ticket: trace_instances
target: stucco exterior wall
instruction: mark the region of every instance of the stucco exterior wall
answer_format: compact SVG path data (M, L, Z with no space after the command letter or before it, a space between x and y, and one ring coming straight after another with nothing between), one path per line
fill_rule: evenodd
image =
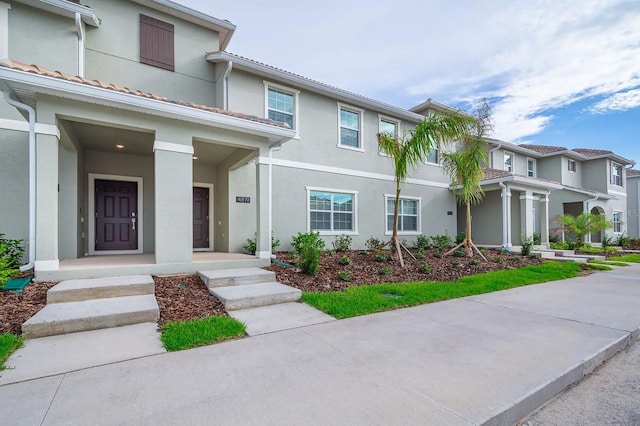
M479 246L484 245L502 245L502 199L500 189L493 191L487 191L483 200L480 204L471 206L472 224L472 238L475 244ZM465 206L458 206L458 233L465 232L466 219Z
M537 159L537 177L557 182L562 182L562 167L567 167L566 162L563 162L560 156L555 157L541 158Z
M562 180L561 181L562 184L578 188L582 187L583 179L583 171L585 163L578 160L574 160L576 163L576 172L569 171L568 166L568 161L571 160L567 157L562 156L561 159Z
M0 233L4 233L7 238L28 240L28 186L29 182L28 165L28 134L24 132L0 130L0 200L4 200L0 204Z
M627 235L632 238L640 238L640 207L639 203L640 197L640 177L635 177L626 179L627 202L628 206L627 205L626 223Z
M582 175L582 183L584 188L600 192L607 193L609 177L607 167L607 159L601 159L599 160L593 160L584 162L582 167L584 171Z

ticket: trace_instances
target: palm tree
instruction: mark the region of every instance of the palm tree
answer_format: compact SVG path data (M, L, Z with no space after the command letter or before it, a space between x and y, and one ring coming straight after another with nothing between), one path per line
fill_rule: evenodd
M381 133L377 135L380 150L393 159L394 163L396 190L392 236L382 247L389 245L396 251L402 267L405 267L401 251L403 247L412 258L413 256L407 248L399 241L397 229L401 187L411 171L415 171L419 165L433 149L437 148L439 144L447 144L457 140L463 140L469 135L470 129L474 122L474 118L468 115L455 112L442 112L434 111L418 123L416 127L401 138L387 133Z
M604 215L583 212L576 216L565 214L556 218L554 221L560 225L556 232L564 232L574 234L579 248L584 244L584 237L586 235L602 231L613 227L613 222L606 220Z
M471 233L471 206L479 203L485 195L480 183L484 175L483 169L486 165L488 160L487 147L485 139L481 136L476 135L467 139L464 144L461 150L442 154L442 164L445 172L450 178L454 187L453 191L459 203L466 205L466 219L465 238L463 242L445 254L450 254L460 247L464 245L467 257L473 257L474 248L482 258L486 261L486 259L473 243Z

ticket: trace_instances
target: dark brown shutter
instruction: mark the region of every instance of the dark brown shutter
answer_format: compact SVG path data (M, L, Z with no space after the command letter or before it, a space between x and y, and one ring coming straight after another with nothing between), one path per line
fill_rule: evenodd
M140 62L146 64L173 71L175 70L174 55L174 26L170 24L145 15L140 14Z

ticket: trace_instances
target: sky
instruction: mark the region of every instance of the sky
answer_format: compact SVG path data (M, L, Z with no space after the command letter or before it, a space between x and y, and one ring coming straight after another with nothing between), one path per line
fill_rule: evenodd
M229 20L238 27L226 50L369 97L407 109L431 98L439 102L469 111L483 98L489 99L493 108L494 137L509 142L607 149L640 163L640 0L419 0L397 0L390 2L351 0L324 0L320 2L273 0L173 0L217 18Z

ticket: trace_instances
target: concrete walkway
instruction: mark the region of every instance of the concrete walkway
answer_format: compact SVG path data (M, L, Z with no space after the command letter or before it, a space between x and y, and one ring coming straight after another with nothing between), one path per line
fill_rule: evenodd
M28 425L79 424L267 424L426 424L441 425L512 424L527 414L637 338L640 325L640 266L631 266L589 276L333 322L252 337L193 350L157 355L0 387L0 423Z

